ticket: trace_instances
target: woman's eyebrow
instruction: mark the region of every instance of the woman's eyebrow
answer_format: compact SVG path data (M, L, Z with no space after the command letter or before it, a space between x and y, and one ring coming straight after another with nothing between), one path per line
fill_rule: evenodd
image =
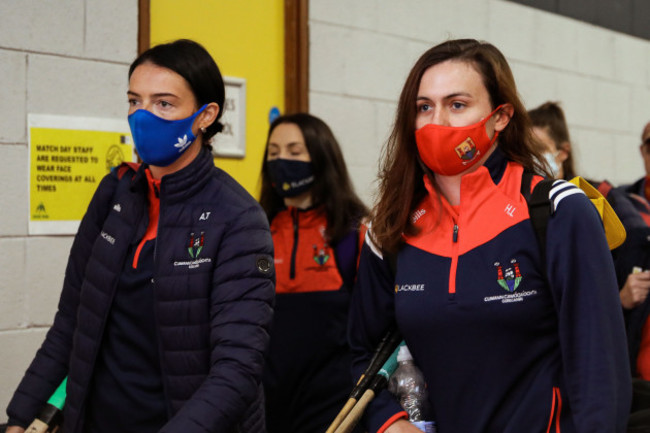
M175 94L167 92L159 92L161 93L156 93L151 96L159 98L162 97L170 97L177 98L179 97ZM138 93L130 90L128 90L126 95L133 96L141 96Z
M443 99L449 99L461 96L466 97L472 97L471 93L459 91L461 92L454 92L444 97Z
M471 93L460 91L456 92L453 92L444 96L442 99L444 100L449 99L456 97L462 96L465 97L472 97ZM415 99L418 101L423 100L432 100L432 98L425 96L419 96Z
M167 92L163 92L159 93L155 93L151 96L160 98L161 97L170 97L177 98L179 97L175 94Z

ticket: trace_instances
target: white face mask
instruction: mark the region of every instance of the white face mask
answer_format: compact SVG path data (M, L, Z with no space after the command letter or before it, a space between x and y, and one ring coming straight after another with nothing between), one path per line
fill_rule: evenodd
M556 161L556 157L558 153L545 152L543 155L549 168L551 169L551 173L553 177L557 177L557 176L559 172L559 167Z

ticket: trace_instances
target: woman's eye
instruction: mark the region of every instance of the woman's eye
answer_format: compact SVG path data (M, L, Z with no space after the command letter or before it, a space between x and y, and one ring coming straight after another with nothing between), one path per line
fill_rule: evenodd
M452 104L452 108L455 110L457 110L461 109L465 107L465 104L460 102L453 102Z
M428 104L422 104L418 106L418 111L421 112L425 112L427 111L432 107Z
M165 101L160 101L159 104L162 108L166 108L171 107L171 104L169 102Z
M134 106L137 105L138 101L134 99L128 99L128 103L130 106Z

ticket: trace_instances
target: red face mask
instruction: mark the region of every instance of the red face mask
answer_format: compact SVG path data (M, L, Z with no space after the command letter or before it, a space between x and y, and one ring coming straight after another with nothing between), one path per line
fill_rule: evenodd
M485 129L485 124L503 106L500 105L484 119L472 125L461 127L456 127L428 124L415 131L415 138L420 157L425 165L435 173L449 176L458 174L475 165L494 143L498 136L498 130L490 140Z

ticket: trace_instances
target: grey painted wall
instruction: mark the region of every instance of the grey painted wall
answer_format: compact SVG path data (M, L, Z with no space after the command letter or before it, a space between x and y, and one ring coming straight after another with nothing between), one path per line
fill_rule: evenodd
M650 40L650 1L646 0L507 0L562 15L606 28Z
M136 56L138 0L0 0L0 277L0 349L2 353L0 364L0 424L6 420L5 409L9 399L50 326L56 310L72 236L28 236L28 166L27 121L28 113L124 119L128 108L126 97L128 65Z
M561 102L569 125L578 173L590 179L607 179L616 184L632 182L644 174L638 147L642 128L650 118L650 41L557 14L505 0L376 0L310 0L310 111L328 123L339 140L357 190L369 205L373 202L381 150L391 129L398 97L408 72L417 58L428 48L447 39L468 37L486 40L501 50L508 59L524 104L530 109L548 100Z

